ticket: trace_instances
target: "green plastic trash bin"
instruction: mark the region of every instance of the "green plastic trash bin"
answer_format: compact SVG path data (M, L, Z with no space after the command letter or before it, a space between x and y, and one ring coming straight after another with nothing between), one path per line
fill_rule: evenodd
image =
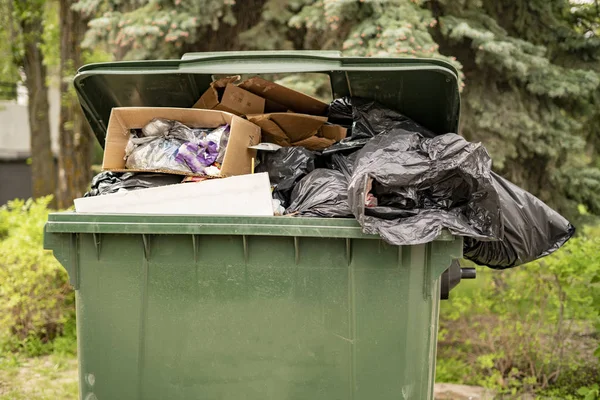
M66 212L51 214L45 229L45 244L66 269L76 292L80 395L83 400L128 399L301 400L366 399L431 399L433 395L441 277L453 260L462 257L462 239L446 233L426 245L400 247L387 245L378 237L363 234L356 220L277 217L98 215ZM102 145L112 106L191 106L209 85L212 74L237 74L322 72L330 76L334 97L350 94L374 98L401 111L439 133L457 130L459 104L456 74L450 65L434 60L341 58L337 53L302 52L217 53L185 56L182 60L98 64L82 68L74 81L85 113Z

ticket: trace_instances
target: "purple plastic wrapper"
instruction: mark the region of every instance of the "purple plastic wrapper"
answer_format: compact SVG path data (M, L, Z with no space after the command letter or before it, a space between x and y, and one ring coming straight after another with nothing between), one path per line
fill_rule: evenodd
M216 160L219 154L218 146L215 142L209 141L204 141L199 144L188 142L181 145L175 158L178 162L186 164L193 173L202 173L205 169L207 167L213 164Z

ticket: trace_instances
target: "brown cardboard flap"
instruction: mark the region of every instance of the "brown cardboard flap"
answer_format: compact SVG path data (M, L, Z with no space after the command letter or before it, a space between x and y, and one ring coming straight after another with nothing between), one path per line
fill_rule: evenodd
M264 112L265 104L265 99L252 93L231 84L227 84L219 105L224 111L228 111L239 115L256 114Z
M218 89L226 88L227 85L238 81L242 78L238 75L220 79L211 83L210 86L204 93L201 97L191 108L206 109L214 109L219 103L219 93Z
M347 129L341 126L337 125L329 125L327 124L322 126L320 132L322 137L333 140L335 143L345 138L347 134Z
M192 107L198 109L214 109L218 104L218 93L216 89L209 87L200 98Z
M290 113L274 113L270 115L270 119L276 123L286 134L292 143L308 138L315 135L321 126L327 121L327 117L320 117L311 115Z
M194 128L215 128L225 124L230 124L230 136L221 170L221 175L226 176L247 174L251 172L251 160L255 155L255 150L248 149L248 147L260 143L261 131L259 127L237 116L225 112L214 110L204 110L196 109L141 107L128 107L124 108L113 108L111 114L107 130L105 149L102 169L114 171L133 171L125 168L125 149L130 136L130 130L142 128L154 118L162 118L175 120ZM157 172L169 172L182 175L193 175L179 171L151 170Z
M287 107L281 104L280 104L268 99L265 99L265 108L263 112L266 113L271 113L286 112L290 111Z
M328 105L315 98L280 85L263 79L259 77L254 77L240 83L238 86L246 90L262 97L267 100L267 106L271 106L275 103L295 112L299 113L315 115L325 115L327 111ZM265 110L268 111L282 111L281 108L274 110Z
M287 135L278 124L269 119L268 115L260 114L262 115L253 115L247 116L248 120L257 125L261 128L262 141L270 143L274 143L284 147L289 147L291 144L289 139Z
M292 143L314 136L327 120L327 117L322 117L304 114L288 113L270 113L272 114L253 115L249 115L247 119L262 127L265 137L265 142L267 135L283 139L282 132L291 144ZM281 145L285 145L278 142L273 142Z
M247 115L248 120L261 127L262 133L262 138L263 142L274 143L285 147L290 146L303 146L312 150L321 150L344 138L347 132L346 128L336 125L325 125L327 118L318 116L292 113L273 113L269 114Z
M322 137L313 136L306 139L296 142L292 143L292 146L301 146L314 151L322 150L334 144L335 142L334 140Z
M250 92L240 88L233 83L239 81L240 75L224 78L214 81L201 97L192 107L200 109L214 109L228 112L239 115L263 113L265 108L265 99Z
M225 177L230 176L248 174L252 173L252 159L256 157L256 150L247 148L259 144L261 140L261 131L259 127L252 123L238 117L233 117L230 129L230 135L223 162L221 169L221 176Z
M235 76L232 76L221 78L213 82L212 82L210 86L217 89L221 88L225 88L230 84L234 84L240 80L242 76L238 75L233 75Z

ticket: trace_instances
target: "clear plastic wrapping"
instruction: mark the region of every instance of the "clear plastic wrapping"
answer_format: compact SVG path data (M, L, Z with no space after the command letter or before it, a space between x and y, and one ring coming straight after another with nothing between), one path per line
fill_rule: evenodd
M133 169L179 171L186 173L204 173L206 168L223 162L229 136L229 125L224 125L214 129L192 129L177 121L162 119L154 119L140 130L133 131L126 148L126 168Z

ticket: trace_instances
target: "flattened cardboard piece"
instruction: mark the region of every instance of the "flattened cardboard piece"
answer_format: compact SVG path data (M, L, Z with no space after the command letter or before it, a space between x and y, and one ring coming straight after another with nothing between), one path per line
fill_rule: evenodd
M140 129L155 118L164 118L178 121L192 128L214 128L226 124L230 124L230 135L221 170L221 177L247 174L251 173L252 159L256 157L256 151L247 147L260 143L261 129L256 125L239 117L223 111L177 108L136 107L112 108L107 130L104 155L102 169L106 171L127 172L158 172L192 176L202 176L202 174L186 173L180 171L160 170L125 169L125 148L128 142L131 129Z
M267 173L258 173L227 178L171 185L165 186L77 199L74 200L76 212L85 213L138 214L191 215L229 215L252 216L273 216L273 211L270 182Z
M277 144L283 147L289 147L291 143L287 135L275 122L265 118L251 121L261 128L261 138L266 141Z
M233 113L237 115L255 114L264 112L265 104L265 99L252 93L231 84L228 84L218 105L213 108L216 109Z
M321 127L320 133L322 137L333 140L334 142L338 142L345 138L347 134L347 128L337 125L330 124L326 124Z
M242 76L238 75L234 75L227 77L221 78L213 82L212 82L210 86L216 89L222 89L226 87L227 85L231 84L235 84L235 83L240 81Z
M258 77L254 77L239 83L239 87L262 97L267 100L265 112L269 113L274 112L284 112L284 108L303 114L317 115L321 116L326 114L328 108L327 104L305 94Z
M272 113L287 112L292 111L285 106L268 99L265 99L265 108L263 112L266 113Z
M306 139L296 142L292 143L292 146L299 146L307 148L309 150L317 151L322 150L334 144L335 142L334 140L322 137L313 136Z
M309 137L314 136L327 120L327 117L321 117L312 115L289 113L274 113L269 115L269 119L276 123L286 134L292 143L309 138Z
M292 146L302 146L312 150L323 150L346 136L347 129L338 125L326 124L327 118L313 115L299 114L289 112L287 113L277 113L254 115L247 115L248 120L261 127L262 133L262 141L269 142L285 147Z
M226 111L238 115L242 115L260 113L264 113L265 103L265 99L250 92L238 87L234 83L240 79L240 76L233 76L220 79L211 83L210 87L206 90L199 100L191 108L206 109L212 109Z
M323 117L303 114L289 113L270 113L272 114L247 115L248 120L260 126L264 137L263 140L284 146L288 146L292 143L303 140L316 135L319 130L327 121L327 117Z

